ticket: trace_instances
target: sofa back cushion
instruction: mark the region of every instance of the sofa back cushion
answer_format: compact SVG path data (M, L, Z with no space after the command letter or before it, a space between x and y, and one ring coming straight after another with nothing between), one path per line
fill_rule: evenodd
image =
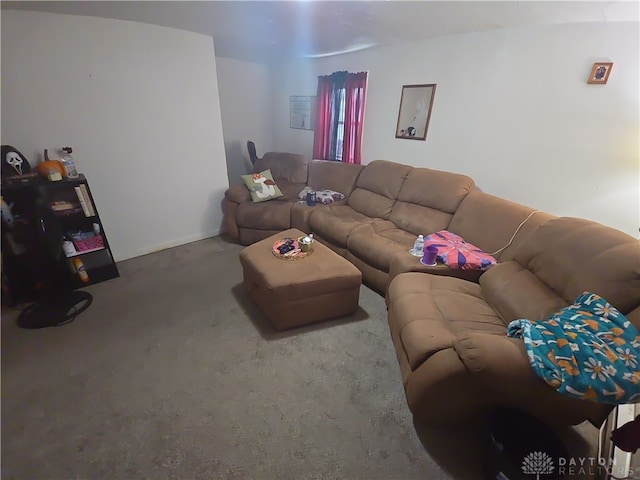
M638 240L622 232L592 221L577 218L561 217L550 221L540 226L518 245L513 255L514 260L532 273L542 282L570 303L584 291L596 293L607 300L624 314L640 306L640 244Z
M552 313L569 304L566 300L539 279L530 271L515 261L506 261L490 268L480 277L479 281L484 299L498 312L507 325L512 320L523 318L533 321L542 320Z
M283 180L293 184L306 184L308 176L308 165L310 160L303 155L283 152L268 152L261 158L256 161L253 167L253 172L256 173L269 169L277 185L278 180Z
M535 209L485 193L479 190L475 190L464 197L454 214L447 230L457 234L487 253L492 254L498 261L506 261L511 259L516 246L538 226L556 217L543 211L534 213ZM510 246L499 252L501 248L507 245L513 236L513 240ZM519 225L526 220L526 222L518 229Z
M364 167L363 165L350 164L339 162L323 160L312 160L309 165L308 185L314 189L319 190L331 190L342 193L347 197L349 196L355 187L357 179Z
M604 298L624 314L637 312L640 305L640 246L637 240L612 228L587 220L563 217L551 220L540 226L519 244L514 252L514 259L499 264L489 269L480 279L483 295L487 302L499 313L505 322L520 318L537 321L570 304L584 291L594 292ZM632 315L636 323L640 320Z
M413 167L393 162L382 160L375 160L364 167L357 180L356 187L348 198L348 203L353 209L362 214L372 218L388 219L405 179Z
M455 211L463 200L475 187L474 181L469 177L459 174L424 168L414 168L408 175L398 195L398 200L393 206L389 219L399 228L417 235L422 234L427 235L447 228Z

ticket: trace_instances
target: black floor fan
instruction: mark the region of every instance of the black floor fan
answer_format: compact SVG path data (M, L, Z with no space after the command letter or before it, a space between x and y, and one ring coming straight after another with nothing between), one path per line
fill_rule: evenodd
M38 279L32 283L38 285L31 292L31 302L21 312L16 321L18 326L31 329L65 325L71 322L91 305L93 298L90 293L76 289L66 276L60 273L57 265L44 255L38 262L32 277Z
M17 319L18 326L25 328L31 329L65 325L71 322L91 305L93 298L91 294L87 292L76 290L70 290L72 291L60 292L54 295L47 295L27 306L19 315Z

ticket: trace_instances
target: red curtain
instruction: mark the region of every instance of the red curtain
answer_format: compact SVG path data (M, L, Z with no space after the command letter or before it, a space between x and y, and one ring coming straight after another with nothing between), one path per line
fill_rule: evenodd
M344 70L330 75L318 77L317 105L313 154L313 158L329 160L341 160L346 163L361 164L361 147L367 72L349 73Z
M331 126L333 118L332 94L333 90L333 82L332 78L329 74L328 76L319 76L318 81L316 115L313 154L313 158L318 159L329 159L331 147L331 134L332 130Z
M361 72L357 73L348 73L345 84L345 101L344 134L342 161L345 163L361 164L361 149L365 99L367 74L366 72Z

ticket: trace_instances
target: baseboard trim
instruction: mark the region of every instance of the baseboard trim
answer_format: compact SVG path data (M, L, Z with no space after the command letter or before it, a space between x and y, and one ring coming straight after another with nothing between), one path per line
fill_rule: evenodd
M148 246L134 251L114 253L114 260L118 262L145 255L157 252L171 248L217 236L221 234L221 229L217 229L209 232L205 232L184 237L177 239Z

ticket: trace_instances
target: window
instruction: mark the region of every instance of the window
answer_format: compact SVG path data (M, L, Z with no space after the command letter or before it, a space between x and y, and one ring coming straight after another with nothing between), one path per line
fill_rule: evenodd
M362 128L364 116L364 104L367 72L353 73L342 71L326 76L318 76L317 110L313 158L361 164L361 150Z
M337 111L335 151L332 160L342 161L343 153L344 129L345 107L345 88L342 88L337 91L336 97L338 106Z

